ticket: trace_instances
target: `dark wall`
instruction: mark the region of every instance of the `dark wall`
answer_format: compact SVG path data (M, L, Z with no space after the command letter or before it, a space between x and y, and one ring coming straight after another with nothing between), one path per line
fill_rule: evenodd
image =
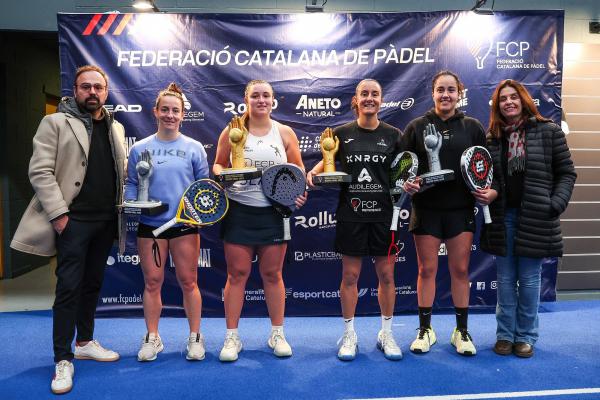
M3 90L0 94L0 154L2 165L0 180L2 187L2 196L3 222L4 278L13 278L48 262L47 258L28 255L10 249L9 244L24 211L33 193L27 174L29 161L32 151L32 140L41 119L45 114L45 107L47 94L56 96L60 95L60 76L57 33L0 32L0 46L3 50L0 54L0 86Z

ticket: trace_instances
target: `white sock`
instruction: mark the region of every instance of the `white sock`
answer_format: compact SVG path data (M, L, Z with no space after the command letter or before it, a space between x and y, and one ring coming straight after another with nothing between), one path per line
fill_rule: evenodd
M351 319L344 319L345 329L346 332L353 331L354 331L354 318L349 318Z
M227 335L232 334L238 335L238 328L233 328L235 329L227 329L226 332Z
M382 330L384 331L391 332L392 328L392 324L393 316L384 316L383 313L381 317L382 319Z
M283 332L283 325L279 326L272 325L272 331L270 332L273 332L277 330L281 330L279 331Z
M189 336L194 338L194 339L196 338L198 333L200 333L200 329L199 332L190 332Z

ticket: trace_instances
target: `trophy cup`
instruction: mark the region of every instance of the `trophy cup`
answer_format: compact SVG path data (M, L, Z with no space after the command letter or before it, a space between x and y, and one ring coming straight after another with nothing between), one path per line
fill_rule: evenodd
M231 149L231 168L226 168L222 170L220 174L215 176L217 181L223 183L254 179L261 176L261 171L254 167L245 167L244 147L249 133L244 124L242 118L234 116L229 124L229 128L228 132Z
M315 185L322 185L346 183L350 183L352 178L351 175L341 172L335 171L335 155L339 149L339 139L334 134L332 129L328 127L323 132L320 138L320 146L323 157L323 162L324 172L314 175L312 179Z
M427 153L429 164L429 172L421 175L420 176L421 185L425 188L438 183L454 180L454 171L450 169L441 169L441 166L439 158L439 152L442 146L442 136L436 129L434 124L430 123L423 132L424 140L424 146Z

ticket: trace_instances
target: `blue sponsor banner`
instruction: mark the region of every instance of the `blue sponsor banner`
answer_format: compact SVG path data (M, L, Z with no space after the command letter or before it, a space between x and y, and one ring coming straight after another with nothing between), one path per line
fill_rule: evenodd
M363 78L375 78L382 84L384 98L380 118L401 129L431 108L431 77L442 68L457 72L465 84L460 109L487 125L491 93L499 81L510 77L526 84L542 114L560 122L563 30L563 11L497 11L492 17L463 11L419 13L321 14L58 14L62 92L70 96L76 67L93 63L105 69L110 79L108 105L126 129L128 145L155 132L156 122L151 112L158 92L174 81L182 87L186 98L182 132L202 142L212 165L219 135L232 116L244 113L243 91L248 80L264 79L272 83L275 93L273 118L292 127L298 137L304 163L308 169L320 160L318 137L325 127L333 127L355 119L349 104L356 85ZM341 277L341 256L333 250L337 196L336 190L311 191L307 205L292 216L292 236L284 269L288 315L339 315L339 285ZM100 315L141 314L142 274L135 246L136 221L129 221L128 252L119 256L114 249L109 259L99 305ZM203 316L223 316L222 294L227 275L218 225L202 229L199 282L203 297ZM397 312L417 309L416 290L417 266L413 240L407 231L410 207L401 211L396 272ZM481 252L476 238L470 262L471 305L486 307L496 305L495 263L493 257ZM372 260L365 258L359 285L358 314L378 313L377 282ZM258 269L254 268L247 287L244 315L266 315L264 295ZM182 315L182 301L172 266L168 265L162 294L166 313ZM446 250L441 246L435 307L452 307ZM555 300L557 259L549 259L544 263L542 300ZM480 227L483 217L477 212L477 222Z

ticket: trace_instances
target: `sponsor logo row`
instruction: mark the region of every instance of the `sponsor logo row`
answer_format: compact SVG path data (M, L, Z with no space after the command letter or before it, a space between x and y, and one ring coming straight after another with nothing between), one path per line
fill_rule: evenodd
M340 290L320 290L316 291L308 290L296 290L289 287L285 289L286 298L302 301L324 300L331 299L340 299ZM264 289L255 289L253 290L245 290L245 301L265 301ZM417 294L416 286L408 285L396 286L395 291L397 296L413 296ZM358 298L369 297L378 297L378 288L358 288ZM487 289L495 290L497 287L497 281L489 282L476 282L476 291L485 291ZM221 290L221 300L224 301L224 287Z
M292 288L285 288L285 292L286 298L304 301L335 299L340 299L340 290L322 290L318 291L302 290L295 290ZM111 296L101 297L101 303L106 305L115 304L120 304L124 305L131 304L141 304L143 299L142 294L125 294L119 293L118 296ZM265 301L264 289L256 289L254 290L245 290L245 301ZM406 285L402 286L396 286L395 291L397 296L412 296L417 294L416 288L411 285ZM497 290L497 281L492 281L488 282L482 281L474 282L476 291L485 291L486 289ZM358 298L367 297L378 297L378 288L359 288L358 293ZM224 301L224 287L221 290L221 300ZM473 287L473 281L469 284Z
M118 263L121 264L130 264L134 266L140 265L140 258L139 254L117 254L116 257L111 255L107 258L106 264L110 267ZM198 268L212 268L211 255L211 249L207 248L201 248L198 260ZM176 267L170 254L169 253L169 259L171 268Z

